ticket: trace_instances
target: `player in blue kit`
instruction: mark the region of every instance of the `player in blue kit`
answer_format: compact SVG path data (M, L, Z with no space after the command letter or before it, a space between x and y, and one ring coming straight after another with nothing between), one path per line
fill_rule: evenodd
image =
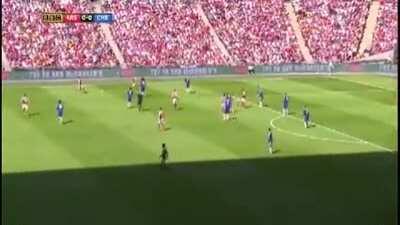
M224 120L229 120L230 118L231 109L232 105L232 97L229 95L228 94L225 98L224 103Z
M234 99L232 95L230 94L228 94L229 103L230 111L229 112L233 114L234 112Z
M257 97L259 102L258 103L258 104L260 108L264 106L264 89L259 85L257 85Z
M128 91L127 92L127 107L130 108L132 107L132 101L134 94L132 87L129 87Z
M61 100L58 100L56 107L57 117L58 120L60 124L63 124L64 107L64 105L63 105Z
M283 104L283 116L287 116L288 114L289 98L287 94L288 93L284 93Z
M305 128L309 128L310 118L310 113L306 106L304 106L303 109L303 116L304 124Z
M191 80L189 78L185 78L184 80L185 84L185 89L187 93L190 93L191 91Z
M269 153L272 154L273 152L273 138L271 128L268 128L268 131L266 136L267 144L269 149Z
M140 91L144 97L145 94L146 88L147 85L145 79L142 77L140 81L140 87L139 85Z

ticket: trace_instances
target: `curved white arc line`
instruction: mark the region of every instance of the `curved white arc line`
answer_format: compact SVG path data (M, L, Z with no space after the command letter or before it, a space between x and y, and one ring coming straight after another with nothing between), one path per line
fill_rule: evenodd
M340 134L356 140L363 143L368 144L371 146L376 147L376 148L391 152L395 152L395 150L390 149L380 145L364 140L360 138L355 137L346 133L336 130L332 128L330 128L320 124L314 123L315 124L319 127L323 128L332 132ZM276 110L270 108L266 108L269 110L273 112L281 114L281 113ZM295 117L291 115L288 115L288 117L298 120L303 121L299 118Z
M310 135L300 134L295 132L289 131L276 127L273 122L281 118L282 118L282 115L271 120L270 123L272 127L281 132L289 134L300 137L308 138L308 139L325 141L338 142L342 143L361 144L366 144L360 141L354 141L337 139L327 138L318 137Z

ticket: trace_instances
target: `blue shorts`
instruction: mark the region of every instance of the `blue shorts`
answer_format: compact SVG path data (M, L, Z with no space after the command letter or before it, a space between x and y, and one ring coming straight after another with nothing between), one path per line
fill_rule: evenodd
M224 109L224 113L230 113L230 108L229 107L225 107Z

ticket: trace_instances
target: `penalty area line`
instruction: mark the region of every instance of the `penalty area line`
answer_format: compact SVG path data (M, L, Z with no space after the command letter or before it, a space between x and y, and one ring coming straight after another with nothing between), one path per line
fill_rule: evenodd
M313 140L327 141L334 142L346 143L355 144L365 144L365 143L358 141L354 141L338 139L326 138L313 136L311 135L307 135L294 132L279 128L276 126L275 126L273 122L281 118L284 118L281 116L275 118L270 121L270 125L277 130L284 133L290 134L294 136L302 137L307 138Z
M314 124L315 124L320 127L335 133L342 134L340 135L346 136L350 138L354 139L362 143L369 144L369 145L377 148L380 149L391 152L394 152L394 150L390 149L380 145L367 141L357 137L355 137L346 133L336 130L332 128L330 128L320 124L318 124L314 122ZM282 113L275 110L270 108L266 108L273 112L280 114ZM301 121L303 121L302 120L296 117L289 115L288 116L288 117Z
M391 92L397 92L395 91L397 90L388 88L378 85L372 84L365 82L358 81L345 79L346 78L336 77L331 77L329 78L343 81L346 81L362 85L375 88Z

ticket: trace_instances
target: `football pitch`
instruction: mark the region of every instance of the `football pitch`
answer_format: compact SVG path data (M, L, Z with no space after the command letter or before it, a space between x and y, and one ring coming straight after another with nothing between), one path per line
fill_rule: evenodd
M317 76L292 76L192 79L193 93L185 93L183 80L148 80L148 88L143 104L143 112L126 108L126 92L130 81L94 82L88 83L88 94L82 94L71 83L31 84L2 84L2 224L9 225L150 225L161 224L188 225L223 224L258 225L271 224L394 225L397 221L397 79L374 75L358 76L344 75L327 77ZM239 98L241 89L246 90L249 104L245 109L235 103L233 117L230 121L222 121L220 104L222 92L228 92ZM159 169L161 144L166 142L169 152L168 169ZM58 99L63 100L65 108L64 125L57 124L55 107ZM167 131L158 131L156 116L160 106L166 113ZM268 126L273 129L275 154L268 154L265 137ZM29 118L21 112L19 101L25 92L31 101ZM304 128L301 109L305 104L310 110L313 127ZM265 108L258 107L256 93L258 84L265 89ZM282 117L281 111L283 92L289 94L289 116ZM174 110L169 95L175 87L179 93L179 110Z

